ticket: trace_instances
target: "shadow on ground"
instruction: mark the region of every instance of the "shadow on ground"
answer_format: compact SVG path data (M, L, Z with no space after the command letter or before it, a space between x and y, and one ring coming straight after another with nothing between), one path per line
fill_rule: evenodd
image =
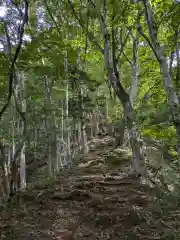
M112 239L116 240L123 239L140 239L145 240L152 239L180 239L173 237L172 232L177 232L180 228L180 213L172 206L168 215L163 216L162 212L158 209L152 189L148 185L137 179L131 171L129 164L127 151L122 152L117 156L117 148L116 153L112 154L114 150L111 145L111 140L106 139L93 141L90 146L91 150L89 154L78 157L73 168L70 172L62 173L57 182L49 187L45 185L40 188L35 188L14 198L10 204L0 210L0 239L23 240L32 240L36 239L41 240L46 239L73 240L87 239L90 240L101 239L108 240ZM117 163L114 157L111 163L111 157L106 156L115 156L119 159Z

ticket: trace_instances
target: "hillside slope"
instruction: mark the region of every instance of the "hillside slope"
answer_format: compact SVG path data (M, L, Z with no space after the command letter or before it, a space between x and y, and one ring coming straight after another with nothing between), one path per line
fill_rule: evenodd
M90 151L88 154L79 156L76 160L72 170L68 172L62 172L57 181L52 184L44 184L40 187L36 187L16 197L5 207L0 210L0 239L27 240L60 239L58 240L87 239L89 240L100 239L108 240L113 239L140 239L144 240L151 239L180 239L170 236L174 232L180 232L180 213L172 203L165 215L158 206L151 188L146 184L137 179L131 170L128 153L124 149L114 151L112 147L112 139L108 138L96 139L90 143Z

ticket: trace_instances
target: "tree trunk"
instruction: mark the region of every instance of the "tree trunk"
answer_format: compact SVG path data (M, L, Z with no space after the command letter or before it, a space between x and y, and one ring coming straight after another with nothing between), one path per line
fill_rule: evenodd
M16 110L20 116L20 118L18 122L18 126L17 128L19 133L21 133L21 137L20 141L17 146L16 144L16 149L12 157L11 164L11 176L10 191L12 194L18 190L19 189L24 190L26 187L26 169L25 152L25 148L27 133L26 111L25 87L24 83L25 79L23 73L18 73L15 75L15 79L14 84L15 84L14 97L14 101Z
M20 189L23 190L26 188L26 159L25 155L26 145L26 141L24 141L22 149L20 155ZM20 98L21 96L21 109L24 114L26 114L26 98L25 79L23 73L19 74L19 83L21 91ZM23 125L22 127L22 135L23 133Z
M126 121L129 137L130 141L130 145L132 150L133 157L132 162L135 169L138 174L144 175L146 174L145 165L144 159L142 154L141 153L141 146L139 140L140 140L140 136L134 120L134 113L132 105L128 95L123 88L120 82L113 73L109 71L109 75L111 82L113 88L116 93L117 96L121 102L123 106L125 119Z
M137 96L138 91L139 79L139 74L138 59L139 41L139 35L137 32L135 38L132 33L131 35L133 40L133 59L131 63L130 61L130 64L132 68L132 80L130 92L129 97L130 95L130 99L132 106L133 106ZM126 145L128 144L129 140L129 136L127 128L125 126L124 133L124 137L123 144Z
M82 146L82 127L81 120L79 120L78 125L78 140L79 150L81 150Z
M138 59L139 43L139 38L138 33L136 33L136 37L132 36L133 40L133 53L132 70L132 83L130 93L130 100L132 104L133 106L136 99L138 91L139 79L139 74Z
M67 165L70 166L71 166L72 162L71 156L70 139L70 133L69 116L69 86L68 69L68 56L66 52L65 62L65 66L66 80L66 124L67 140Z
M64 142L64 106L63 101L62 99L61 110L61 141ZM62 164L63 167L66 163L66 161L64 153L64 148L61 153L60 160Z
M106 121L108 121L109 115L109 108L108 104L109 106L108 95L107 90L105 94L106 98L106 103L105 107L106 113Z
M46 120L46 126L47 124L46 128L48 136L48 173L50 177L53 175L52 158L52 132L51 134L52 127L52 123L51 119L50 112L46 112L47 116L48 116ZM46 104L50 109L51 103L51 96L49 83L47 77L45 77L45 82L46 98Z
M121 84L120 79L119 73L117 69L117 65L111 66L112 64L110 60L109 53L109 37L107 25L107 0L104 0L104 13L103 24L104 46L104 60L108 75L111 85L115 92L117 97L118 97L121 102L124 109L124 113L127 124L128 131L130 140L130 144L132 149L133 159L133 165L137 173L141 175L145 175L145 165L143 157L141 153L140 145L139 140L139 135L138 130L135 124L134 117L133 109L129 96L125 91ZM113 43L113 47L115 50L115 43ZM114 55L113 58L114 60ZM114 71L113 69L114 66Z
M90 118L90 139L93 139L94 135L94 126L93 117L92 113L88 114L90 115L89 120Z
M0 180L2 184L1 188L4 195L8 197L10 192L9 180L8 167L6 160L5 151L5 147L3 143L0 143Z
M89 149L87 140L87 136L85 128L85 126L86 125L82 124L82 131L83 145L84 150L83 150L85 154L89 152Z
M143 2L145 10L145 15L149 31L149 33L152 43L150 46L152 49L159 63L162 76L163 77L164 87L167 95L169 107L170 107L173 120L174 126L176 130L177 140L178 138L177 150L178 154L179 164L180 166L180 121L179 102L178 97L175 89L174 88L173 83L168 67L168 65L163 48L158 40L157 33L158 35L157 28L157 27L153 11L149 0L144 0ZM144 35L140 28L139 30L144 37Z

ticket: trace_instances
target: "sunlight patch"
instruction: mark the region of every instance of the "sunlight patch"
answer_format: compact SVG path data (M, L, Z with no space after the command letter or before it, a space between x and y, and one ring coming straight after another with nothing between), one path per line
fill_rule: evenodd
M0 6L0 17L4 17L6 14L6 7L4 6Z

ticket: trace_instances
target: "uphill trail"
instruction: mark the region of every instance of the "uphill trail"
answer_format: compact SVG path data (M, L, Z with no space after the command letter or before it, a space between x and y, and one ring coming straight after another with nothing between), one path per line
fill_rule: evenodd
M123 239L140 239L145 240L152 239L176 239L167 237L174 230L180 229L180 215L173 209L169 215L163 216L159 213L153 192L149 185L136 178L131 169L129 162L129 157L127 151L120 149L113 149L112 144L112 139L109 137L94 139L89 145L90 150L88 154L81 154L75 159L73 168L70 171L62 172L57 181L52 184L36 187L14 198L12 203L0 210L0 239L23 240L41 240L46 239L73 240L95 240L101 239L108 240L112 239L116 240Z

